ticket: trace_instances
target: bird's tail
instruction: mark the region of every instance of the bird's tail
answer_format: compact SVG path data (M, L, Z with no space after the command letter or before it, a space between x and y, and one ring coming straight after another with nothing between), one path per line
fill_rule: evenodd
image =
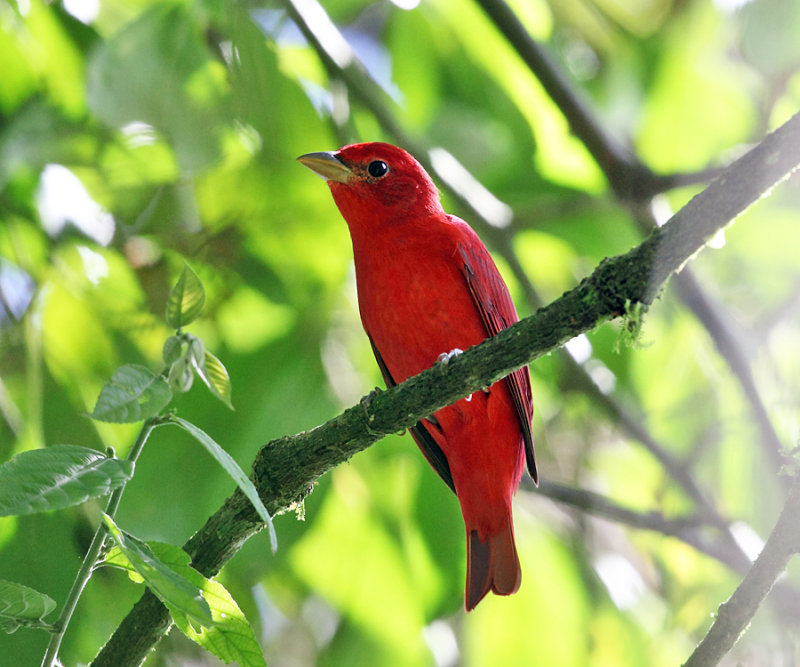
M481 541L477 530L467 528L467 570L465 604L467 611L472 610L490 590L499 595L511 595L519 589L521 580L521 569L515 546L512 523L509 516L504 529L487 537L487 541Z

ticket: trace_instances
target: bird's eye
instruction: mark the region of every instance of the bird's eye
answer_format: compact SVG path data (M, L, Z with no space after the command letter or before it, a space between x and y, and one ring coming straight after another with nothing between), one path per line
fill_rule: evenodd
M374 160L368 165L367 170L370 175L375 178L379 178L383 176L388 173L389 169L388 165L383 161L379 160Z

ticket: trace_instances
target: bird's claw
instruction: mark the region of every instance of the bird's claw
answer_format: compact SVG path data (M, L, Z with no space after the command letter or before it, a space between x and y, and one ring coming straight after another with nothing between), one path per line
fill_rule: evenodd
M366 411L367 407L368 408L375 396L377 396L381 391L379 387L374 387L368 394L362 397L359 401Z
M450 351L445 353L441 353L437 358L437 363L442 363L440 364L446 365L449 361L463 353L463 351L459 348L455 348Z
M443 365L447 365L451 360L458 356L464 352L459 348L455 348L450 351L445 353L441 353L437 358L437 362ZM472 393L464 399L468 402L472 400Z

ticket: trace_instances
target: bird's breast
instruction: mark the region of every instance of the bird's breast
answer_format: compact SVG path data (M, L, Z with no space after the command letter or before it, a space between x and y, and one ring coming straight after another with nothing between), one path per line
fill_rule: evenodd
M465 349L480 342L486 335L479 313L466 282L458 255L444 248L405 244L398 242L380 252L373 246L370 253L356 253L356 271L360 312L364 328L373 340L395 381L400 382L432 365L440 354L458 348Z

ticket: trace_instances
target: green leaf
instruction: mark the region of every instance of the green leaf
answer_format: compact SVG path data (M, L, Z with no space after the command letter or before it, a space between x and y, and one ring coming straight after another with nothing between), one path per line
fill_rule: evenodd
M201 365L193 360L197 374L204 382L208 387L212 394L218 398L232 410L234 409L231 400L231 384L229 375L223 363L214 355L205 349L204 361Z
M158 414L169 402L173 396L169 386L163 377L154 374L148 368L137 365L127 364L117 369L108 383L103 387L94 410L90 415L94 420L117 423L131 423L147 419Z
M235 663L242 667L262 667L266 664L254 632L244 615L229 592L217 581L208 579L191 567L189 555L182 549L174 545L156 542L148 542L148 546L157 557L174 571L184 577L199 589L210 608L215 625L210 628L194 629L184 613L170 606L172 616L178 628L188 637L226 663ZM115 547L106 556L105 562L128 570L130 576L135 580L140 579L119 549Z
M194 629L183 614L175 609L171 610L173 618L178 628L188 637L226 663L235 663L242 667L257 667L266 665L263 655L253 629L229 592L217 581L205 579L202 588L204 598L209 604L216 625L210 629L202 628L198 631Z
M208 603L204 600L200 591L197 587L160 560L156 556L146 543L118 528L111 517L104 513L103 518L114 541L131 566L159 599L171 608L177 609L192 621L204 627L211 627L214 623Z
M136 583L144 583L144 579L138 573L131 563L131 562L118 546L114 545L108 550L103 558L97 565L106 565L118 568L124 570L132 581ZM146 545L152 549L153 542L147 542Z
M20 584L0 579L0 628L9 633L14 632L18 627L23 626L33 627L38 626L48 626L41 620L54 609L56 605L55 601L47 595Z
M169 386L174 392L181 393L188 392L193 383L194 375L190 361L185 356L178 359L170 368L167 381Z
M169 326L175 329L180 329L196 319L204 306L205 298L205 290L199 278L189 265L185 264L182 272L177 282L170 291L166 308L166 320Z
M253 483L230 455L204 431L193 424L177 416L172 416L172 422L181 427L188 432L203 445L232 478L250 501L263 521L267 524L270 536L270 541L273 554L277 549L277 538L271 517L263 504Z
M162 349L162 357L164 362L169 365L173 364L180 358L182 350L183 341L181 337L176 335L172 335L166 339Z
M184 550L174 545L158 542L147 542L148 546L160 561L198 587L209 606L215 626L197 631L181 611L169 605L171 614L178 628L191 639L227 663L235 662L242 667L261 667L265 665L264 658L252 628L229 592L219 582L206 578L190 566L190 557ZM107 554L102 563L124 569L133 581L141 583L142 579L119 548L115 546Z
M90 499L106 495L126 482L133 475L134 465L131 461L114 458L92 449L71 445L56 445L47 448L22 452L0 467L0 516L19 515L58 509L82 503Z
M205 359L205 347L201 339L191 335L186 334L188 341L187 352L187 356L195 366L203 366Z

